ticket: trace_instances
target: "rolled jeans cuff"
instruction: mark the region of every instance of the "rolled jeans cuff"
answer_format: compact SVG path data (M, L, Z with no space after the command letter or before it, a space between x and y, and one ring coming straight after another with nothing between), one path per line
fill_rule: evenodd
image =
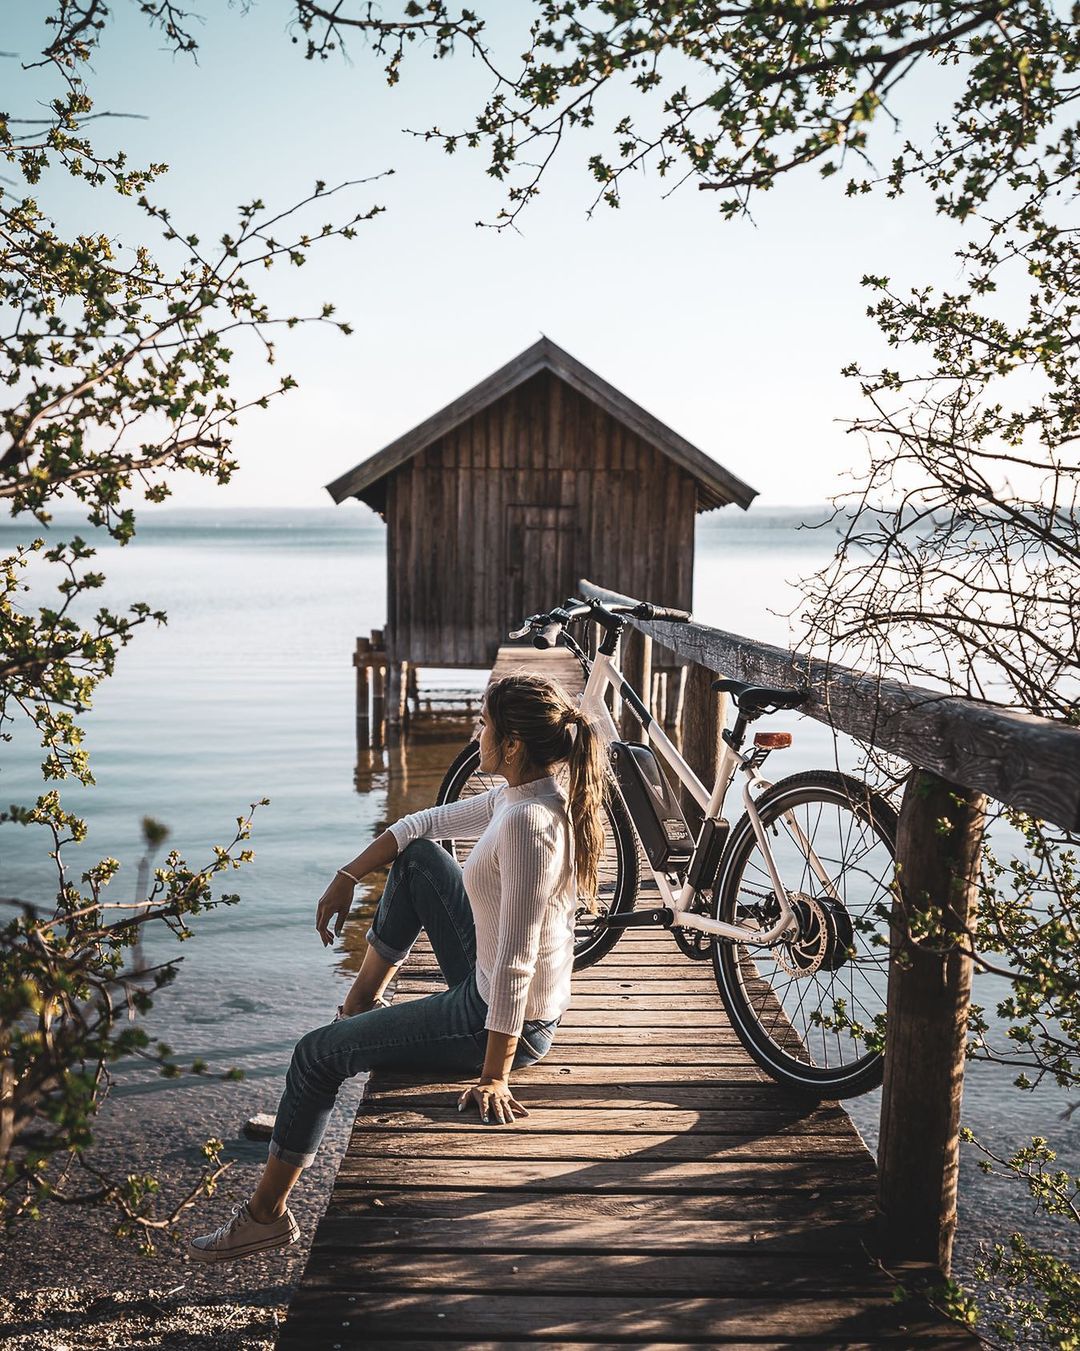
M382 959L393 965L398 965L405 961L411 951L412 944L403 951L396 950L384 942L375 932L374 927L370 927L365 936L365 941Z
M316 1160L316 1152L300 1153L296 1151L287 1149L279 1145L275 1139L271 1138L268 1149L269 1154L292 1166L303 1168L309 1167Z

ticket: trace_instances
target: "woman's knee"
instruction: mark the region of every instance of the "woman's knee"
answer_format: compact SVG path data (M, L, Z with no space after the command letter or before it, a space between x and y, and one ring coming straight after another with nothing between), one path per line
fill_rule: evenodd
M335 1024L330 1024L325 1027L315 1028L302 1035L295 1044L292 1056L292 1064L301 1071L308 1072L325 1058L329 1049L327 1034L328 1028L332 1028Z
M451 858L438 842L425 837L409 841L395 861L399 859L406 863L439 862L444 858Z
M439 854L449 857L443 849L434 841L424 837L407 842L395 857L388 872L387 885L383 892L395 890L389 884L392 879L403 878L418 865L429 871L432 866L437 866Z

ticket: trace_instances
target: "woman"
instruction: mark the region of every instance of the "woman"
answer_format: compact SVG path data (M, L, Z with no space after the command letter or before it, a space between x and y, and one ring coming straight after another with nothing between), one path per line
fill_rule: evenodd
M198 1261L225 1261L297 1241L300 1229L286 1201L302 1170L312 1163L342 1081L360 1072L381 1067L436 1069L480 1075L460 1096L458 1109L476 1108L483 1123L508 1124L528 1113L510 1091L509 1071L543 1059L569 1001L575 920L580 895L595 904L605 769L601 740L562 687L542 675L512 674L489 684L480 718L480 771L504 777L507 783L467 799L403 816L336 875L318 903L315 925L325 946L341 933L357 885L370 871L393 864L370 928L362 967L335 1021L306 1034L296 1045L280 1102L263 1175L253 1195L216 1231L191 1239L187 1252ZM424 928L449 986L448 990L390 1007L381 996ZM480 836L463 868L436 841L441 838ZM570 767L568 792L553 773L565 763Z

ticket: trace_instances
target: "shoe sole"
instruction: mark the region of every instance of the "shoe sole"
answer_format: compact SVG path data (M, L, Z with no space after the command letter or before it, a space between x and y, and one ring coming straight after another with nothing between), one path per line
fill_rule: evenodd
M189 1257L195 1260L206 1263L216 1263L239 1259L263 1251L294 1244L300 1237L300 1230L298 1226L295 1231L238 1247L219 1249L208 1249L200 1248L190 1243L187 1250Z

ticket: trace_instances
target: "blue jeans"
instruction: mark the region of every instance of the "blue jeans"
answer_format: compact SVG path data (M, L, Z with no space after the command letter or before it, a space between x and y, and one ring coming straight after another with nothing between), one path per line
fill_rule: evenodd
M297 1042L287 1073L268 1152L296 1167L308 1167L313 1161L342 1082L358 1073L378 1068L435 1069L454 1075L478 1075L485 1057L487 1005L478 992L475 976L476 955L474 923L459 864L445 849L429 839L411 841L393 862L367 940L379 955L396 966L407 957L422 928L426 932L449 989L428 996L334 1021L308 1032ZM514 1069L540 1061L550 1048L559 1019L549 1021L531 1020L524 1024L513 1063Z

